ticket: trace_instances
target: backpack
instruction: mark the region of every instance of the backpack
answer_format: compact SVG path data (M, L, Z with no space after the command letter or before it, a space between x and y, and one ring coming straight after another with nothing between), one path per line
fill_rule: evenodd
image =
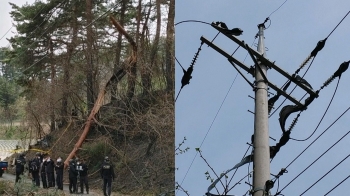
M30 164L30 170L34 172L40 171L39 170L39 169L35 161L32 161Z

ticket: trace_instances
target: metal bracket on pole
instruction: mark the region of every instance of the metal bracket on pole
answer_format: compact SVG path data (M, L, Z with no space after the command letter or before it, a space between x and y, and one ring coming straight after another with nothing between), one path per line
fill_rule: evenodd
M290 80L308 93L312 96L318 97L318 94L314 91L313 90L297 81L295 78L279 67L272 62L267 59L261 54L255 50L251 48L242 41L232 35L225 34L222 29L212 24L213 29L214 28L230 39L235 42L240 46L247 49L248 50L249 49L255 57L265 65L269 67L274 69L285 77Z
M246 71L252 75L254 74L254 70L252 67L250 68L238 60L233 57L229 54L217 46L207 39L202 36L200 39L201 41L209 46L221 54L229 60L229 61L234 63L239 66ZM278 87L271 83L272 82L267 81L269 87L270 87L279 93L284 96L288 99L295 104L299 106L303 106L304 105L291 96L286 93L286 92L282 90ZM312 90L311 92L313 92Z
M266 82L268 82L267 78L263 72L260 66L260 64L256 59L253 54L250 47L246 44L244 45L247 47L245 47L250 55L255 64L256 68L257 66L260 73L265 81Z

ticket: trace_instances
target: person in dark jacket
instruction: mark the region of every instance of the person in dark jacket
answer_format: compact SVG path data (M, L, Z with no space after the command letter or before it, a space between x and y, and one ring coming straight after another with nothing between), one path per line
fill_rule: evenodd
M64 164L62 163L62 159L60 156L57 160L56 164L55 164L56 180L57 188L61 190L63 190L63 176Z
M26 164L25 156L22 152L17 159L15 159L16 175L15 183L16 181L16 183L22 178L19 176L23 175L24 169L25 164Z
M40 154L41 153L37 152L35 158L30 162L29 169L30 173L31 171L33 182L36 186L40 187L40 174L39 176L41 161Z
M46 168L47 164L46 162L46 158L43 158L43 162L41 164L40 175L41 173L41 179L43 184L43 188L48 188L47 180L46 175Z
M55 187L55 183L54 170L54 166L55 164L53 160L48 156L45 162L44 162L46 166L46 175L48 183L48 187L50 188L51 187Z
M77 162L77 169L79 174L80 180L80 190L82 195L84 191L84 183L85 185L87 194L89 194L88 175L87 177L88 168L86 164L85 164L83 160Z
M111 184L113 179L114 181L115 176L113 166L111 162L110 161L108 156L106 156L103 163L102 164L100 171L101 178L103 179L103 188L104 196L110 196L111 194Z
M77 193L77 179L78 173L76 169L76 165L74 160L70 158L68 171L69 175L69 187L70 193Z

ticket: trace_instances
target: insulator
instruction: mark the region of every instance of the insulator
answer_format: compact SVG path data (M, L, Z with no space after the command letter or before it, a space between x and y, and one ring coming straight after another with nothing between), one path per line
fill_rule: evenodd
M298 72L311 60L312 56L310 54L302 63L299 67L300 67L297 72Z
M312 56L310 54L301 64L299 67L298 71L295 72L297 73L303 68L304 68L307 63L311 60Z
M296 124L298 120L298 118L299 114L293 121L290 126L288 130L289 131L291 131L294 127Z
M321 88L322 89L330 84L335 78L336 77L331 76L333 77L331 77L325 82Z
M202 43L201 45L198 49L198 50L193 59L190 66L193 66L195 63L198 57L199 53L201 50Z

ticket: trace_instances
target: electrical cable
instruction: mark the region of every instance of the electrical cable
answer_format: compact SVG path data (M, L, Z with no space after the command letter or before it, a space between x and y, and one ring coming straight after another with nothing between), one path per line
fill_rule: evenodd
M181 64L176 57L175 55L175 58L176 62L180 65L183 70L184 68Z
M210 23L202 21L196 20L185 20L183 21L182 21L175 23L175 26L182 23L193 22L201 23L211 25Z
M269 119L272 115L273 116L274 113L277 112L278 109L284 104L287 99L288 98L284 98L284 99L280 105L272 112L273 113L269 115ZM292 92L296 89L297 85L295 85L293 89L292 89L290 93L287 94L290 96ZM309 69L313 63L313 62L315 58L313 58L307 70L310 70ZM308 71L306 71L302 77L303 78L307 72ZM283 85L284 87L289 81L289 80Z
M330 147L324 152L315 160L301 172L294 178L285 186L283 187L279 193L283 191L286 188L296 179L308 169L316 162L325 154L336 145L344 138L350 133L350 131L349 131L345 134ZM278 194L277 192L276 195Z
M327 195L335 189L350 177L350 175L348 176L340 182L329 191L323 196L326 196Z
M176 102L181 92L183 87L188 84L189 84L189 80L193 77L191 75L193 70L193 66L195 63L198 57L200 51L203 44L203 42L202 42L199 48L194 57L190 66L192 69L191 73L187 73L188 71L188 70L186 71L185 69L178 60L175 55L175 59L177 62L181 67L184 72L184 75L181 81L182 83L182 85L175 99L175 103ZM197 22L210 25L211 27L211 24L206 22L194 20L184 20L186 21L181 21L175 24L175 26L182 23L189 22ZM219 31L214 38L213 38L211 42L213 42L220 33Z
M348 15L350 12L350 10L340 21L336 26L324 40L327 40L331 35L338 27ZM286 97L283 101L275 110L270 116L269 114L269 118L279 109L286 100L287 99ZM312 60L312 61L309 66L307 70L304 74L302 78L304 77L306 73L309 69L313 63L313 62L317 55L317 52L316 54ZM290 95L296 87L295 85L294 89L288 94ZM299 69L295 72L297 72L301 69ZM288 82L287 80L286 84Z
M278 8L271 13L270 14L268 17L268 18L282 7L287 1L288 0L285 0Z
M325 174L314 183L302 193L301 192L300 196L307 192L309 190L320 181L331 172L336 168L349 157L350 157L350 154L349 154L339 162L331 169Z
M222 106L226 99L238 75L238 73L237 73L229 89L224 98L224 99L221 104L211 124L204 138L201 143L199 148L201 148L201 147L203 144L209 132L210 131L213 124L216 119L216 118L222 107ZM186 177L194 162L194 161L198 154L198 153L197 151L190 165L185 174L185 175L182 180L180 184L181 187ZM247 57L248 54L247 54L243 62L244 62ZM230 56L232 56L235 52L232 52L234 53ZM253 45L255 41L256 40L254 40ZM176 193L179 191L178 189ZM236 49L235 51L237 51Z
M86 28L97 21L99 19L103 16L105 15L113 9L115 9L118 5L117 3L115 6L106 11L98 17L92 21L92 22L85 26L85 28Z
M42 58L30 65L28 67L21 71L22 73L29 69L42 60L47 56L50 54L48 53L46 54L42 57ZM52 25L46 28L46 29L37 39L41 38L49 28L50 28L55 24L52 24ZM38 40L33 42L28 46L28 48L32 46L34 43L38 42ZM61 2L55 7L61 6L60 5L66 1L68 0L66 0ZM41 24L36 27L36 29L40 27L40 25L44 23L46 21L44 20ZM47 4L42 8L41 8L39 12L47 6ZM38 17L38 14L32 19L33 21L37 15ZM30 38L29 36L24 39L28 39ZM48 20L47 18L46 20Z
M220 105L218 110L214 117L214 118L210 125L208 130L199 147L200 148L201 148L213 125L223 105L233 85L238 75L237 73L236 76L231 84L231 85L222 102ZM185 174L185 175L180 184L181 187L186 177L194 162L194 161L198 154L198 153L197 151L190 165Z
M224 188L226 189L230 184L238 169L237 167L236 169L232 176L227 184L227 187ZM245 157L249 150L251 146L249 144L248 147L245 153L242 158L243 159ZM225 189L225 194L226 193L227 193L233 189L238 183L235 183L235 185L226 191ZM248 173L249 175L249 171L248 169Z
M312 142L295 158L289 163L285 169L286 169L297 159L313 144L315 142L326 132L345 114L350 110L350 105L336 120L331 123L332 124L328 126L318 137L313 140L313 142Z
M10 30L15 26L13 24L7 31L0 39L1 40L5 37ZM38 16L40 11L44 9L47 5L46 3L45 6L42 7L38 12L31 20L33 20ZM42 23L38 25L39 27ZM44 19L43 23L45 21ZM35 28L34 32L36 30Z
M331 32L326 38L327 39L338 27L348 15L350 12L350 10L342 19Z
M338 80L335 90L331 99L324 113L319 122L314 130L311 134L311 135L304 139L298 139L290 138L291 140L298 141L305 141L312 137L320 125L324 118L327 113L330 106L333 101L334 98L337 91L340 79L339 77Z
M237 73L234 79L234 81L233 81L229 90L229 92L231 88L238 75L238 73ZM226 192L228 192L232 190L238 183L239 185L239 182L237 183ZM233 56L238 49L240 47L237 47L233 53L230 55ZM232 177L230 178L232 179L236 173L238 168L237 168L234 173ZM244 63L248 55L248 53L247 53L243 61ZM253 43L250 45L253 45L256 39L254 39ZM245 154L248 152L249 148L248 149ZM213 185L212 183L211 187Z
M105 15L111 10L117 7L115 6L106 11L93 21L89 24L86 26L85 27L85 28L89 26L95 22L103 16ZM22 73L32 67L36 64L42 60L47 56L48 56L49 53L48 53L45 55L40 59L32 64L28 67L26 69L22 70ZM49 28L51 28L54 24L51 26L46 28L46 30L37 38L41 38ZM62 5L61 4L65 1L63 1L61 2L56 6ZM29 47L33 45L33 44L38 41L34 41ZM43 23L42 21L41 25ZM40 25L37 27L38 28Z
M9 33L7 32L11 32L9 31L13 28L13 24L0 39L1 40Z

